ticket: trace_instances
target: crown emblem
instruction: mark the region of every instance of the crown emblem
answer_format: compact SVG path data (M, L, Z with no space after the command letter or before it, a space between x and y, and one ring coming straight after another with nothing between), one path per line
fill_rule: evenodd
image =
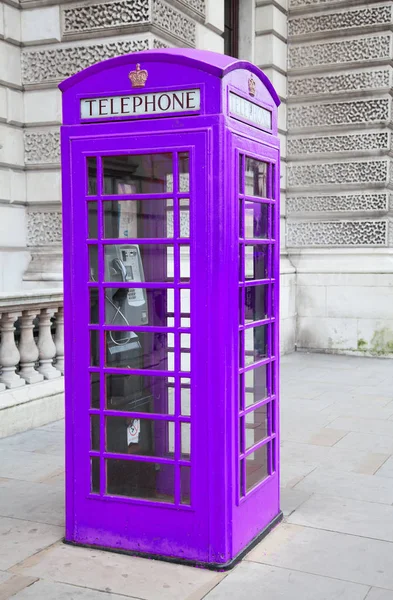
M251 76L248 81L248 85L249 93L251 96L255 96L256 92L256 83L253 77Z
M141 70L140 68L140 64L136 64L136 68L135 71L131 71L129 74L129 78L133 87L136 88L140 88L145 86L148 76L148 71L146 70Z

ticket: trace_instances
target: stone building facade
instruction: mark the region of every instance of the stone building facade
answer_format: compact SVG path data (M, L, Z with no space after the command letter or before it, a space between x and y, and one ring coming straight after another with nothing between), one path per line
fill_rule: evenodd
M281 97L280 130L282 145L282 248L281 269L282 349L287 353L295 349L385 355L393 352L393 294L392 97L392 40L393 6L390 0L239 0L239 56L258 64L271 79ZM61 100L57 85L62 79L95 62L113 56L145 49L175 46L224 51L224 0L0 0L0 296L61 288L61 206L59 152L59 124L61 120Z

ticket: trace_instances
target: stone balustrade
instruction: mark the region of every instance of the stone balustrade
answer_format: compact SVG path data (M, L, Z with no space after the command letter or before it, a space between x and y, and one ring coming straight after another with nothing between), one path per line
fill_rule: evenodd
M64 334L63 295L60 290L49 290L47 291L30 291L12 295L0 294L0 393L8 389L15 389L31 384L59 378L64 374Z

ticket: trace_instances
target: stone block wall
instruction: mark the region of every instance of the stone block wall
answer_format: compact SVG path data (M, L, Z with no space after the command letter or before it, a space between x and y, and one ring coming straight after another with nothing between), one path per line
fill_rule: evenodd
M389 354L393 349L392 305L393 295L392 208L392 142L391 135L392 103L392 40L393 6L391 2L352 0L289 0L288 29L288 99L287 244L289 256L297 271L297 346L301 349L353 353Z

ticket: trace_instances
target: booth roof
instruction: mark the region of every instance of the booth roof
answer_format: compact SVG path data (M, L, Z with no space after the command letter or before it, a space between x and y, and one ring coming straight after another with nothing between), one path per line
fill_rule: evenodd
M60 90L64 92L81 81L99 72L113 67L140 62L162 62L182 64L196 68L221 78L232 71L239 69L245 69L251 72L262 81L270 93L277 106L280 104L280 100L270 81L263 71L250 62L234 58L230 56L206 50L201 50L181 48L170 48L159 50L149 50L123 55L105 60L88 67L63 81L59 85Z

